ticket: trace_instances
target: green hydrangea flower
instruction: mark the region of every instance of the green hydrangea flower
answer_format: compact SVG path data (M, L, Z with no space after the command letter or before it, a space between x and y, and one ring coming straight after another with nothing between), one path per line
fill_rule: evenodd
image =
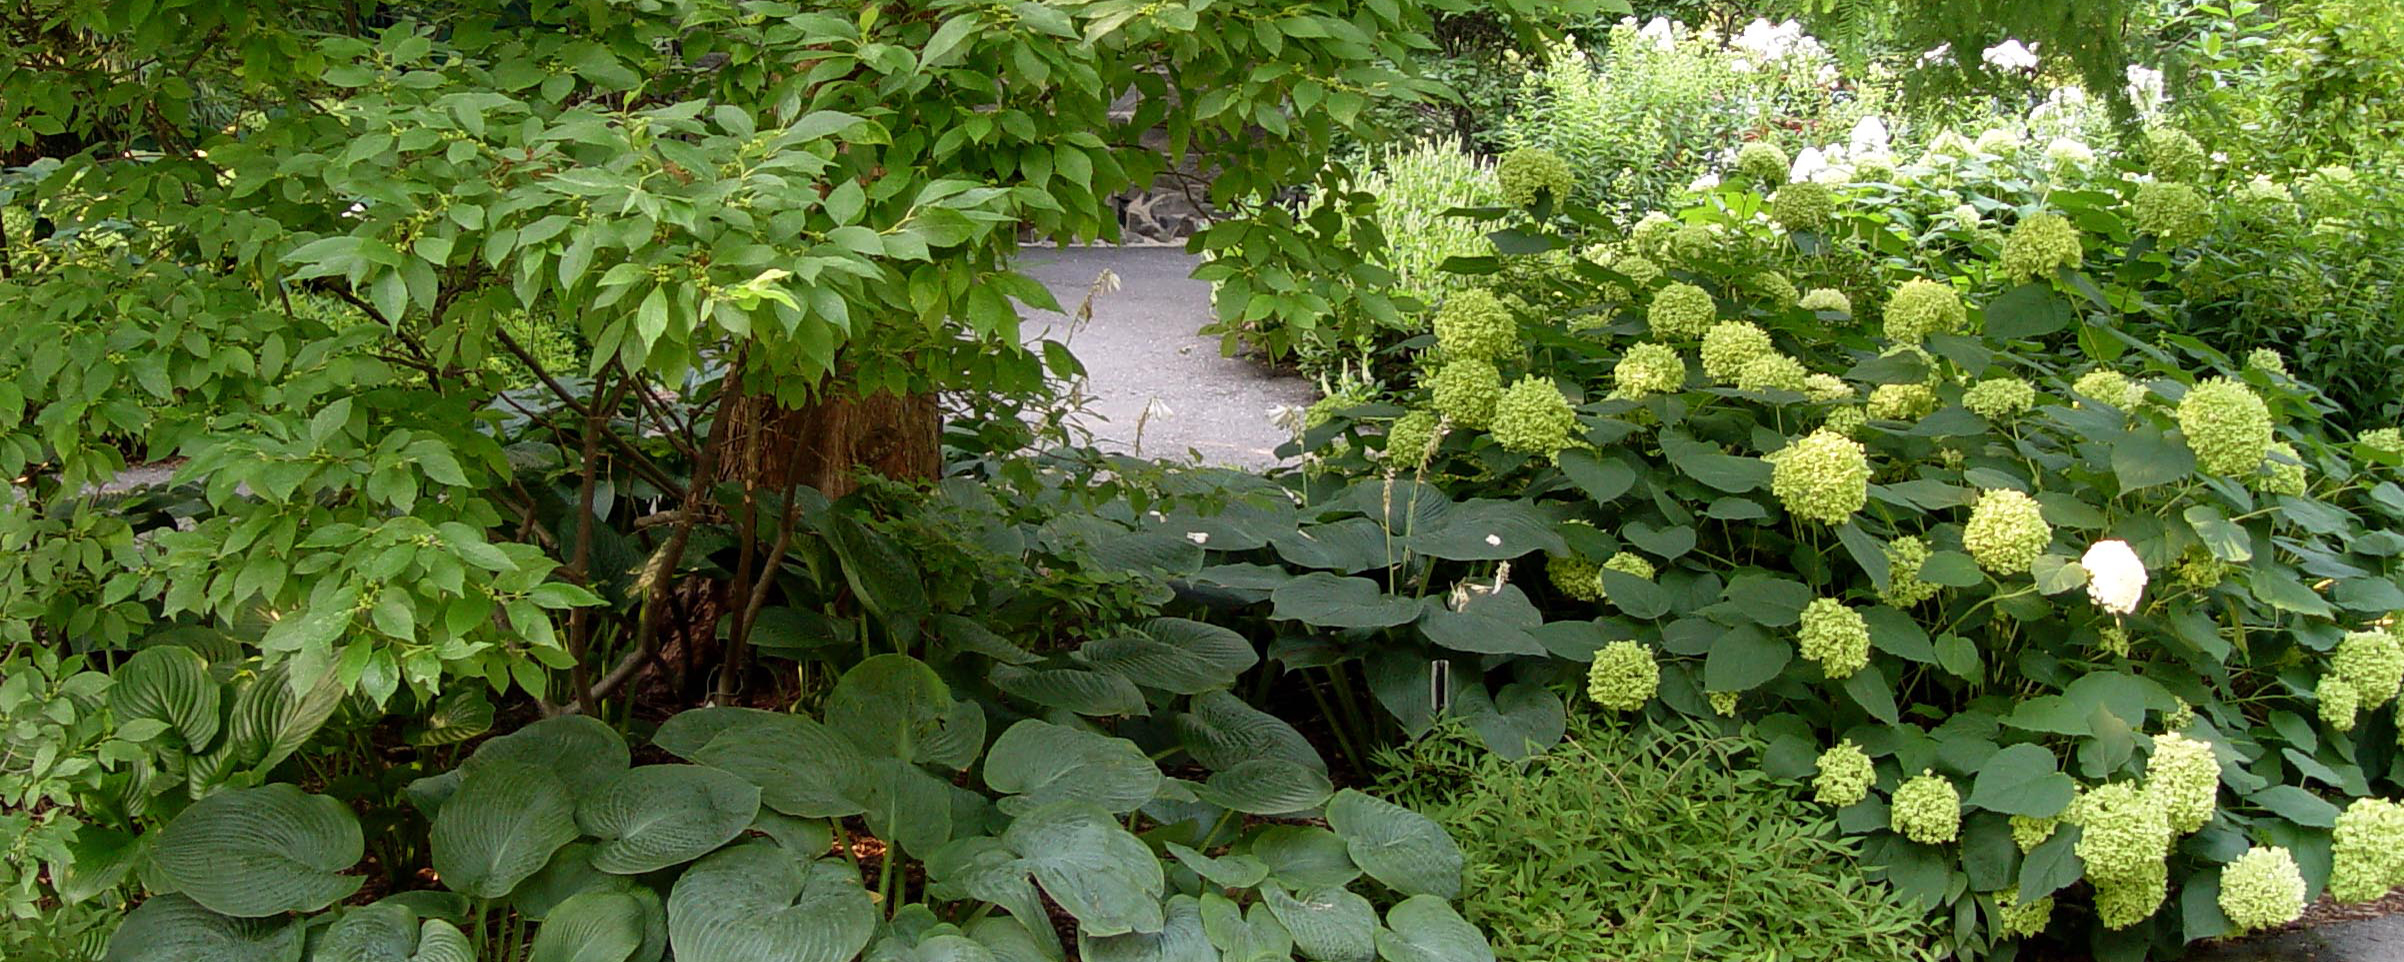
M1648 309L1648 322L1652 333L1657 339L1666 340L1700 337L1717 321L1717 304L1708 292L1694 285L1673 282L1656 293Z
M2174 837L2166 813L2159 802L2134 782L2117 782L2098 786L2081 795L2075 806L2076 823L2082 831L2073 851L2086 866L2088 878L2100 886L2138 880L2150 870L2161 867Z
M1471 428L1484 428L1490 423L1502 393L1501 376L1492 363L1479 360L1454 360L1443 364L1427 381L1431 403L1435 410L1455 424Z
M1854 389L1838 376L1822 373L1810 373L1804 378L1802 392L1808 400L1815 402L1826 402L1853 399Z
M1809 181L1784 185L1770 198L1770 214L1773 221L1790 231L1807 231L1824 227L1833 216L1836 208L1836 198L1833 191L1826 185Z
M2355 726L2361 705L2359 691L2336 674L2323 675L2315 691L2318 715L2323 724L2336 732L2350 732Z
M1637 578L1649 581L1655 578L1657 573L1655 566L1649 561L1641 556L1629 551L1619 551L1603 563L1603 569L1619 572Z
M2233 205L2249 225L2258 228L2279 228L2292 227L2300 221L2301 212L2288 188L2264 176L2258 176L2237 186L2232 196Z
M1870 638L1865 619L1856 611L1835 598L1818 598L1810 602L1801 613L1797 646L1803 658L1819 663L1825 675L1832 680L1851 677L1867 665L1870 651Z
M1850 317L1852 313L1852 306L1849 297L1840 291L1829 288L1814 288L1802 294L1797 302L1797 306L1804 310L1819 313L1835 313Z
M1882 384L1873 388L1866 403L1866 413L1869 418L1881 420L1916 420L1934 411L1940 402L1932 388L1924 384Z
M1822 429L1764 457L1773 466L1772 492L1794 517L1834 525L1843 524L1865 504L1870 471L1864 447L1846 436Z
M2250 350L2245 361L2247 369L2258 370L2277 375L2284 376L2289 374L2283 355L2274 348L2261 347Z
M1888 588L1879 594L1881 601L1896 608L1909 608L1925 601L1939 592L1940 586L1922 580L1918 575L1932 552L1924 540L1917 536L1902 536L1888 543L1885 552L1889 565Z
M2152 916L2164 902L2167 892L2167 864L2157 859L2142 866L2135 875L2117 882L2094 882L2094 901L2098 920L2106 929L2115 931L2129 928Z
M1787 183L1791 162L1786 152L1776 144L1762 141L1755 141L1744 144L1738 151L1734 167L1739 173L1765 183L1782 184Z
M1809 373L1800 362L1782 353L1773 352L1748 360L1737 373L1735 386L1740 390L1755 392L1775 390L1801 394L1807 389Z
M1574 181L1571 169L1561 157L1549 150L1535 147L1524 147L1504 153L1496 162L1495 178L1506 206L1527 207L1535 203L1540 191L1549 191L1553 202L1558 205L1568 201Z
M1965 391L1962 402L1965 408L1991 421L2000 421L2025 412L2034 406L2036 395L2034 387L2025 380L2011 377L1983 379Z
M1490 291L1482 288L1471 288L1452 293L1433 317L1432 326L1439 348L1449 360L1493 360L1517 353L1520 346L1517 323L1507 306Z
M2098 629L2098 649L2114 657L2126 657L2130 649L2130 639L2124 627L2114 622Z
M1656 343L1642 343L1631 346L1612 369L1613 396L1631 399L1639 399L1657 394L1675 393L1683 389L1687 374L1685 363L1672 346Z
M1686 224L1675 228L1664 235L1661 246L1663 253L1678 260L1690 263L1713 252L1719 245L1719 237L1710 229L1700 224Z
M1640 255L1631 254L1618 258L1609 265L1612 270L1627 277L1636 284L1639 289L1648 287L1662 276L1663 270L1656 262Z
M1854 437L1867 426L1867 416L1861 407L1848 405L1832 408L1823 420L1822 429L1847 437Z
M1668 213L1661 211L1650 211L1643 215L1629 230L1630 240L1640 249L1651 250L1664 239L1667 233L1675 227L1677 222Z
M2144 399L2146 388L2117 371L2097 368L2082 375L2071 386L2075 393L2125 412L2132 410Z
M2180 183L2153 182L2139 185L2131 202L2132 218L2141 232L2153 235L2166 247L2174 248L2187 246L2209 234L2213 225L2211 206L2204 195L2194 187Z
M2057 269L2076 269L2083 264L2083 246L2078 231L2064 216L2044 211L2019 220L2005 241L2001 257L2001 267L2005 275L2015 280L2028 280L2052 276Z
M2042 933L2049 924L2055 900L2049 895L2024 904L2018 901L2018 887L2014 886L1997 893L1996 898L1998 928L2008 936L2025 939L2032 938Z
M1897 787L1891 798L1891 829L1920 844L1939 844L1953 842L1958 836L1961 816L1959 794L1951 782L1925 769L1922 775L1907 780Z
M2028 573L2034 561L2052 541L2052 528L2042 517L2040 505L2025 493L2009 489L1992 489L1982 492L1962 533L1964 546L1982 568L1998 576L2010 576Z
M1905 282L1890 296L1884 312L1884 333L1890 340L1904 344L1916 344L1933 334L1961 333L1967 324L1967 313L1958 291L1949 284L1925 279L1916 278Z
M1505 390L1496 404L1490 430L1491 435L1508 450L1520 453L1553 456L1572 443L1571 434L1577 423L1575 413L1568 399L1550 379L1528 374Z
M1706 376L1717 381L1732 381L1747 362L1775 351L1769 335L1758 326L1748 321L1731 320L1714 323L1703 336L1700 348L1701 361Z
M1396 419L1387 430L1383 459L1389 467L1416 467L1424 465L1430 458L1442 434L1441 418L1432 410L1413 410Z
M2337 165L2318 168L2302 185L2303 198L2319 214L2350 209L2361 192L2361 181L2356 171L2348 166Z
M2396 697L2404 682L2404 641L2386 631L2359 631L2348 633L2332 654L2331 667L2335 674L2356 690L2363 708L2375 708Z
M2404 430L2390 427L2367 430L2358 435L2357 442L2375 451L2391 454L2404 454Z
M1597 565L1573 555L1549 555L1546 562L1547 576L1554 588L1564 595L1577 600L1592 602L1602 599L1604 591Z
M2183 699L2174 697L2176 707L2164 716L2164 726L2169 730L2175 732L2184 732L2195 720L2195 708Z
M2184 587L2200 590L2214 588L2227 580L2232 566L2200 548L2184 554L2174 570L2174 575Z
M2146 764L2145 789L2161 808L2172 830L2180 835L2195 832L2209 822L2216 811L2221 769L2209 743L2173 733L2152 736L2153 751Z
M1849 738L1822 752L1817 761L1817 773L1813 782L1816 802L1834 808L1848 807L1864 800L1875 779L1874 767L1870 758Z
M2200 178L2206 169L2207 157L2203 148L2195 139L2182 131L2166 127L2154 127L2145 133L2145 151L2149 172L2157 179L2167 181L2192 181Z
M2307 470L2298 451L2289 443L2277 442L2270 445L2260 470L2249 482L2258 490L2274 494L2302 496L2308 488Z
M2209 473L2240 478L2251 477L2261 465L2273 441L2274 424L2266 404L2244 383L2217 377L2198 383L2180 400L2176 417L2200 468Z
M1783 274L1773 271L1766 271L1755 275L1753 279L1754 287L1781 309L1796 306L1800 297L1800 293L1791 281Z
M2007 819L2016 847L2024 854L2029 853L2052 837L2061 821L2060 817L2041 817L2014 815Z
M1588 695L1598 706L1617 711L1640 710L1656 693L1659 685L1660 670L1652 652L1634 642L1625 640L1610 643L1597 652L1588 674Z
M1877 154L1860 158L1854 162L1852 182L1857 183L1881 184L1893 182L1897 172L1892 155Z
M2359 903L2382 898L2404 879L2404 805L2383 798L2357 798L2337 817L2333 840L2333 870L2327 886L2329 895L2340 902Z
M2223 869L2218 902L2224 915L2243 932L2283 925L2300 917L2305 907L2306 884L2292 855L2285 847L2256 846Z
M1725 717L1734 717L1737 708L1739 693L1735 692L1706 692L1707 698L1715 714Z

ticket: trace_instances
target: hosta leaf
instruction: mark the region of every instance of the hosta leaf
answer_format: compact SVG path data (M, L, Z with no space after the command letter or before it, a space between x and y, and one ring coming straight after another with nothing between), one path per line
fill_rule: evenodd
M1269 867L1256 857L1242 853L1231 853L1223 857L1213 858L1186 846L1173 842L1165 842L1164 849L1186 867L1215 885L1231 889L1248 889L1256 886L1268 877Z
M983 706L972 699L961 699L952 703L933 728L924 733L924 738L917 746L913 761L921 764L936 765L956 770L965 770L973 764L984 746L987 732L987 719Z
M1059 941L1026 866L1000 840L990 836L975 836L954 841L937 850L925 860L931 897L952 900L976 899L996 905L1008 913L1014 925L1021 926L1029 937L1037 941L1046 957L1059 958Z
M939 614L929 619L938 636L952 648L960 651L982 655L1002 663L1023 665L1041 660L1040 656L1027 651L977 622L957 615Z
M433 820L430 836L432 866L446 886L470 896L491 899L507 896L518 884L542 869L560 848L577 837L574 795L554 769L516 761L493 761L466 772L459 789Z
M1160 931L1163 923L1160 903L1165 881L1160 861L1143 842L1120 826L1110 812L1090 803L1069 801L1038 807L1017 818L1003 834L1003 843L1016 853L1046 893L1079 922L1081 933L1094 936Z
M1213 945L1220 949L1222 962L1290 962L1293 949L1292 937L1265 905L1255 902L1247 912L1231 900L1216 893L1206 893L1200 901L1204 928Z
M158 645L137 652L112 673L113 683L109 691L110 707L120 724L143 719L157 720L180 734L187 749L196 753L208 750L220 730L221 689L198 654L187 648L174 645Z
M550 717L482 743L461 767L463 776L471 776L484 765L518 763L548 769L577 796L595 791L630 768L630 752L622 736L605 722L581 714Z
M1330 523L1313 525L1275 534L1270 542L1281 559L1291 566L1353 574L1387 566L1401 559L1403 548L1375 521L1368 518L1350 518Z
M1272 591L1273 618L1329 628L1382 628L1410 623L1420 616L1421 608L1415 599L1389 595L1374 581L1365 578L1341 577L1323 572L1310 572Z
M402 904L386 901L345 911L311 950L311 962L478 962L471 941L456 926L439 918L420 921L414 912Z
M993 683L1005 693L1041 706L1061 709L1089 717L1144 715L1146 704L1142 693L1133 682L1118 674L1080 669L1030 669L997 663L988 674Z
M1089 801L1117 814L1133 811L1158 794L1163 778L1158 767L1134 742L1028 718L1015 724L996 741L983 766L986 784L996 792L1020 796L1037 805L1066 800Z
M364 841L357 819L342 802L279 783L256 788L222 791L192 804L166 826L153 850L152 860L181 893L212 911L231 916L253 918L321 909L355 892L363 879L337 874L354 866L364 854Z
M783 814L808 818L856 815L866 808L860 797L867 764L853 743L807 717L745 708L718 707L687 711L670 718L654 736L654 743L684 759L730 772L761 788L763 804Z
M733 774L713 767L686 765L657 765L630 769L596 792L582 797L576 807L576 822L584 834L599 840L590 858L595 869L616 874L640 874L698 858L739 836L751 823L760 807L761 789Z
M1178 895L1170 899L1164 911L1164 925L1158 933L1132 933L1103 937L1079 935L1079 958L1093 962L1220 962L1219 955L1205 933L1197 901L1192 896Z
M620 892L593 891L578 895L558 905L542 924L535 937L528 962L626 962L642 947L645 937L643 905L635 896Z
M912 759L921 745L937 737L954 701L944 681L926 664L907 655L886 654L868 658L845 672L828 698L823 715L827 727L847 737L866 755Z
M1179 714L1173 721L1183 747L1196 761L1213 770L1224 770L1249 759L1263 757L1283 758L1324 772L1326 767L1318 752L1299 731L1275 716L1257 710L1229 691L1213 691L1194 696L1186 713Z
M1531 502L1479 499L1458 503L1440 514L1434 522L1412 532L1407 542L1413 551L1435 558L1458 561L1510 560L1536 551L1561 552L1565 546L1555 529L1558 519L1553 512Z
M1192 694L1231 686L1241 671L1213 661L1202 653L1186 650L1168 642L1140 636L1121 636L1088 641L1073 654L1076 660L1099 670L1119 675L1142 687L1178 694Z
M1239 812L1260 815L1289 815L1311 810L1325 802L1334 789L1326 773L1283 759L1258 757L1213 774L1196 792L1205 802Z
M1251 840L1247 851L1269 866L1273 878L1291 888L1308 889L1345 886L1361 875L1363 870L1351 860L1346 843L1332 831L1314 826L1274 825L1260 830Z
M521 916L533 921L542 922L554 908L576 895L599 890L624 892L637 883L625 877L602 872L591 864L593 843L578 840L560 848L542 869L519 884L511 893L509 901Z
M104 962L299 962L303 946L301 928L282 919L236 919L213 913L180 894L155 895L133 910L110 937Z
M954 805L953 786L905 760L896 758L871 760L862 784L863 817L871 833L889 840L911 851L930 851L950 840Z
M1366 899L1341 887L1302 891L1289 895L1281 885L1265 884L1260 891L1263 903L1289 932L1303 957L1321 962L1365 962L1376 957L1378 922L1376 913Z
M667 911L671 942L676 958L720 962L848 962L866 946L877 927L878 913L855 868L844 862L797 862L771 843L752 842L725 849L698 862L678 879L668 900Z
M1495 956L1484 935L1455 912L1445 899L1423 894L1406 899L1389 910L1387 916L1387 929L1376 934L1378 954L1387 962L1494 962Z
M1326 813L1329 825L1344 842L1352 861L1377 880L1406 895L1435 895L1449 900L1459 896L1465 857L1441 826L1425 816L1398 805L1349 789L1337 794Z
M437 697L430 711L417 723L411 726L408 737L410 744L420 747L433 747L460 743L490 731L494 718L494 709L481 687L453 686Z

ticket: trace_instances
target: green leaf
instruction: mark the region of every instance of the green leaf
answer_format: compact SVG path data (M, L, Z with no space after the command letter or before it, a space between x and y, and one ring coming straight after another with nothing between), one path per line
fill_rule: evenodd
M1939 659L1938 653L1925 631L1908 613L1889 607L1880 606L1860 610L1869 629L1873 646L1883 652L1923 664L1936 663Z
M572 792L578 795L596 791L629 768L631 756L622 736L605 722L580 714L556 716L538 721L505 735L483 742L461 767L462 775L470 775L483 766L501 763L517 763L546 768L561 779Z
M2021 744L2007 747L1995 753L1978 770L1966 804L2003 814L2050 818L2061 813L2076 791L2070 776L2060 773L2055 755L2040 745Z
M867 765L855 744L807 717L747 708L713 707L684 712L670 718L654 736L654 744L686 760L728 771L760 788L762 804L778 812L801 818L839 817L860 814L866 807L859 797Z
M992 682L1005 693L1047 707L1059 708L1090 717L1143 715L1147 712L1144 696L1134 683L1117 674L1079 669L1029 669L998 663L988 672Z
M2291 785L2276 785L2253 793L2248 797L2251 802L2296 824L2314 828L2334 828L2339 811L2336 806L2300 787Z
M1637 472L1619 459L1604 459L1589 451L1581 449L1572 449L1561 453L1558 462L1564 474L1596 503L1601 504L1612 502L1629 491L1638 478Z
M1293 937L1295 945L1304 957L1319 962L1365 962L1376 957L1376 937L1379 927L1375 911L1365 898L1340 887L1305 890L1290 894L1281 886L1271 883L1260 888L1262 902Z
M2067 329L2076 317L2071 305L2056 294L2051 285L2042 281L2021 284L1990 300L1984 308L1985 331L1988 336L2000 339L2025 339L2038 337Z
M2084 866L2075 853L2075 845L2080 833L2078 825L2059 825L2050 838L2027 854L2023 861L2018 880L2020 898L2031 900L2049 895L2068 886L2083 876Z
M1417 629L1431 642L1448 649L1484 654L1545 655L1545 649L1528 632L1542 625L1542 614L1516 585L1505 585L1498 591L1471 594L1468 601L1457 611L1430 599Z
M1964 553L1952 551L1934 551L1923 564L1919 577L1926 582L1947 587L1971 587L1982 583L1984 579L1972 558Z
M1079 921L1080 932L1093 937L1160 930L1163 923L1160 900L1166 883L1159 860L1143 842L1125 830L1109 812L1091 803L1066 801L1038 807L1016 818L1001 837L1052 900Z
M552 769L518 761L493 761L466 771L458 791L445 803L433 821L429 838L433 868L447 887L473 897L491 899L507 896L517 885L543 868L560 848L577 837L576 808L569 784Z
M728 848L701 860L677 879L667 903L668 925L675 958L720 962L849 962L866 946L878 925L878 913L855 868L847 862L798 862L770 842L756 841Z
M105 962L298 962L302 954L302 927L280 918L252 920L226 917L210 911L181 894L154 895L132 911L110 937Z
M1377 933L1377 953L1387 962L1494 962L1496 957L1483 934L1461 917L1444 898L1422 893L1406 899L1388 911L1386 930Z
M2126 432L2113 441L2111 449L2112 468L2124 493L2179 481L2192 474L2195 464L2192 451L2162 432L2141 430Z
M1172 721L1184 750L1203 766L1221 771L1247 760L1264 757L1280 758L1323 771L1327 768L1319 753L1299 731L1275 716L1258 710L1228 691L1212 691L1193 697L1188 712L1177 715Z
M597 791L578 800L575 818L583 834L599 841L589 858L596 869L613 874L641 874L696 859L736 838L751 825L760 808L761 790L738 776L717 768L689 765L656 765L630 769Z
M1898 723L1899 715L1894 699L1892 683L1874 664L1854 673L1843 681L1842 686L1847 695L1874 718L1891 725Z
M870 657L845 672L828 698L823 714L827 727L848 737L866 755L913 759L921 745L938 738L954 703L945 682L927 664L904 654L887 654Z
M1003 733L986 757L983 772L986 785L996 792L1020 796L1033 806L1069 800L1091 802L1113 813L1131 812L1156 797L1164 780L1157 765L1132 741L1025 718Z
M136 652L112 673L114 681L109 690L110 707L120 724L146 719L161 722L180 734L187 750L197 753L208 750L220 730L221 689L209 675L207 665L194 650L176 645L159 645Z
M1367 874L1404 895L1435 896L1448 900L1459 897L1465 857L1440 824L1417 812L1347 788L1327 806L1326 818L1333 831L1344 840L1348 855Z
M1273 825L1259 830L1251 840L1247 851L1270 867L1272 877L1291 888L1306 889L1344 886L1361 875L1362 871L1351 859L1348 845L1330 830L1313 826Z
M357 819L342 802L279 783L256 788L221 791L192 804L166 825L152 851L152 863L181 893L211 911L229 916L253 918L320 910L358 890L363 878L338 874L352 868L364 855L364 840Z
M261 772L276 767L313 737L341 705L348 691L330 671L306 692L295 693L290 684L290 661L270 669L238 687L227 724L227 742L241 763Z
M402 904L386 901L345 910L312 949L312 962L476 962L474 947L459 929L442 919L419 920L415 912Z
M1246 889L1257 886L1269 876L1269 866L1250 854L1234 853L1218 858L1212 858L1186 846L1173 842L1164 842L1164 848L1182 864L1213 884L1223 888Z
M1555 528L1558 522L1554 514L1530 502L1478 499L1458 503L1436 515L1435 520L1412 531L1407 541L1411 550L1430 557L1458 561L1488 561L1513 559L1537 551L1558 552L1565 548Z
M1745 624L1729 629L1714 642L1707 657L1704 672L1704 688L1712 692L1744 692L1760 686L1777 677L1789 663L1794 649L1783 639L1774 637L1757 625Z
M1091 962L1222 962L1204 931L1197 900L1189 895L1179 894L1171 897L1166 905L1162 930L1155 933L1132 933L1102 937L1090 936L1080 931L1079 958Z
M1387 595L1376 582L1365 578L1342 577L1324 572L1310 572L1272 592L1272 618L1331 628L1384 628L1410 623L1420 617L1421 609L1416 600Z
M573 896L552 909L535 935L528 962L628 962L643 945L645 938L644 904L636 897L623 892L593 891Z
M1314 809L1326 801L1334 789L1325 772L1284 759L1258 758L1247 760L1210 776L1206 784L1194 791L1206 803L1238 812L1267 816L1292 815Z

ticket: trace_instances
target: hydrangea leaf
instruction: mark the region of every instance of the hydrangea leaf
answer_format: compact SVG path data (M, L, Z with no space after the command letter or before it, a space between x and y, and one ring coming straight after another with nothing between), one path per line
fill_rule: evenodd
M1988 758L1978 770L1965 804L2003 814L2042 817L2058 815L2069 803L2075 792L2075 785L2069 777L2061 773L2054 754L2038 744L2020 744L2004 748Z

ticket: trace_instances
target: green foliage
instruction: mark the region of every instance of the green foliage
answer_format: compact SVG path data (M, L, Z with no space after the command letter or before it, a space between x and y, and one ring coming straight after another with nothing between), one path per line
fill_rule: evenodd
M1747 958L1770 954L1807 958L1912 960L1932 957L1930 923L1856 868L1854 844L1839 839L1833 822L1757 767L1764 745L1748 737L1624 726L1577 712L1566 741L1521 763L1482 750L1474 735L1455 724L1381 756L1382 784L1458 837L1473 869L1462 914L1493 935L1498 960L1517 962L1573 957L1624 960Z

